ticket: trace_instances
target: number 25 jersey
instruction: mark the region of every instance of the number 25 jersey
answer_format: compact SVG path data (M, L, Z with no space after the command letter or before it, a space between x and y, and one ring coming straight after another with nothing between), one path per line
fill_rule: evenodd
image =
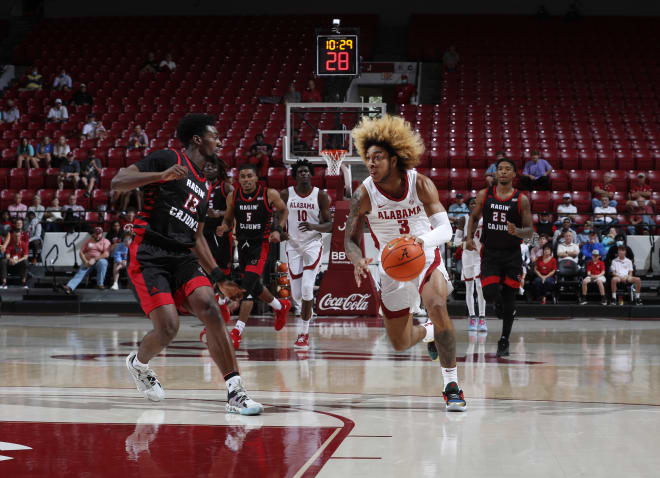
M487 190L482 207L483 228L481 240L485 247L485 250L492 249L519 249L521 241L521 239L508 233L507 222L511 222L518 227L521 227L522 223L520 211L520 191L515 189L509 197L505 198L498 197L496 191L495 186L491 186Z

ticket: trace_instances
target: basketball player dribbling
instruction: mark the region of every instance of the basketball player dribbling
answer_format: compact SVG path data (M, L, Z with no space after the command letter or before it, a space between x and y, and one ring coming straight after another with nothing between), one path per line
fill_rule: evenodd
M450 289L447 272L442 262L438 247L450 240L453 234L446 211L439 200L437 189L430 179L412 169L419 164L424 147L421 139L402 118L387 115L377 119L363 118L352 134L357 150L369 171L369 176L352 195L345 233L345 250L354 267L355 280L358 284L369 275L369 265L373 259L363 257L360 245L366 219L377 241L376 246L382 248L390 241L401 236L412 238L423 247L426 257L424 268L417 278L404 283L390 278L380 266L380 297L386 331L392 345L396 351L405 350L420 342L427 342L432 359L441 361L444 386L444 395L447 411L466 411L466 402L458 384L456 364L456 340L453 326L447 310L446 302ZM430 319L425 325L413 325L410 307L419 300L420 293Z
M238 166L239 186L229 198L222 225L217 228L217 235L232 230L236 221L236 238L239 260L239 267L243 274L242 286L252 298L259 298L270 306L275 312L275 330L284 328L291 305L289 300L275 298L263 284L261 280L268 258L271 243L277 243L288 238L283 228L287 221L288 211L277 190L258 184L256 165L247 163ZM243 320L238 320L230 334L235 349L239 349L245 324Z
M293 348L307 350L309 347L309 330L310 320L312 316L314 284L321 264L322 248L322 232L332 232L332 220L330 212L330 199L327 193L312 185L311 179L314 173L313 165L308 160L298 160L292 167L292 175L298 184L281 191L280 195L285 203L289 212L287 222L288 239L286 243L286 250L289 274L293 299L298 303L302 302L301 320L298 326L298 335Z
M481 282L481 244L479 239L482 233L482 220L480 219L474 236L475 250L473 251L465 248L464 238L468 237L468 217L464 216L459 219L455 239L455 243L462 243L463 250L461 261L462 265L461 278L464 282L466 287L466 294L465 298L469 316L468 321L468 331L474 331L487 332L486 315L486 303L483 294ZM479 314L478 325L475 313L474 292L476 287ZM477 203L474 197L473 197L467 201L468 208L471 212Z
M477 196L476 203L470 214L466 244L466 250L476 251L475 236L479 221L483 216L483 230L481 238L484 251L481 264L481 282L486 301L494 304L499 318L503 321L501 337L498 342L497 357L509 356L509 341L515 314L515 297L520 287L522 271L522 261L520 245L523 239L531 238L533 233L531 209L528 197L513 187L513 181L516 175L516 166L509 158L502 158L496 164L496 184L480 191Z
M155 373L149 366L149 360L159 354L176 336L179 326L178 306L184 306L206 325L208 347L210 355L224 376L228 392L226 412L253 415L263 412L263 406L249 397L242 383L235 355L205 270L224 295L231 298L238 298L243 294L238 285L228 280L213 258L203 234L210 188L203 171L206 162L215 160L220 143L213 116L202 114L187 114L178 124L177 135L185 148L181 150L158 150L127 168L122 168L112 180L112 189L121 192L130 191L138 187L144 188L145 207L134 222L135 237L129 249L128 273L135 293L142 308L153 324L153 330L143 337L137 352L130 353L125 361L138 390L149 400L161 402L166 396Z

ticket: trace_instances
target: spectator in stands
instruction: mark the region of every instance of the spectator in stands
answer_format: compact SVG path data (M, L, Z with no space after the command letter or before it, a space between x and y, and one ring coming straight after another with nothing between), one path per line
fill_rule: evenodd
M444 53L442 59L444 69L448 72L455 72L458 67L460 63L460 57L456 50L455 46L451 45Z
M617 211L615 207L611 205L611 201L607 195L602 195L600 202L601 206L595 207L594 210L594 225L601 231L606 229L618 223L616 216Z
M27 212L34 212L35 216L38 221L42 221L43 217L45 213L45 209L41 202L41 197L39 194L35 194L32 199L32 205L28 207Z
M25 216L28 209L26 205L22 203L22 193L17 191L14 195L14 203L10 204L7 208L12 219L21 218L22 220Z
M34 147L31 145L26 137L22 137L19 144L17 148L17 159L16 168L22 168L24 164L28 168L32 167L37 169L39 165L37 159L35 155Z
M135 125L134 130L129 137L128 146L128 150L140 149L144 149L148 147L149 142L148 138L146 134L142 129L141 125Z
M601 240L601 244L602 244L606 252L607 253L611 247L616 244L616 240L617 232L616 228L610 227L607 234L602 236Z
M5 257L6 250L11 240L10 237L10 232L12 228L10 220L6 223L0 223L0 260L4 259ZM2 212L3 216L6 212L8 214L6 210Z
M73 95L72 99L71 104L75 106L88 105L93 105L94 100L88 91L86 84L82 83L77 91Z
M112 290L118 290L119 288L118 282L120 270L127 268L128 251L131 241L131 233L124 233L121 242L114 248L113 255L114 262L113 267L113 284L111 287Z
M540 158L539 151L531 151L531 159L525 164L521 178L521 189L526 190L549 190L550 186L549 174L553 171L552 166L545 160Z
M46 221L46 232L61 232L63 219L62 210L57 197L54 197L51 202L50 206L46 210L44 217Z
M121 214L120 219L121 224L124 231L128 225L133 225L137 214L137 210L133 207L128 207L125 212Z
M53 149L52 157L51 162L51 167L58 168L67 161L67 157L72 152L68 144L65 136L61 135L58 140Z
M552 215L549 213L544 211L539 214L539 220L536 225L536 232L539 234L545 234L551 237L555 234L556 226L552 222Z
M559 244L557 248L557 256L559 260L559 264L565 260L569 260L577 264L580 251L579 246L573 242L574 233L571 231L566 231L564 234L564 242Z
M80 167L81 169L81 175L80 179L83 187L87 189L84 197L89 197L95 185L99 180L102 168L101 160L95 156L96 151L93 147L88 150L88 156L82 163Z
M401 82L395 88L395 100L398 105L406 104L410 104L413 96L415 95L416 89L414 85L408 83L408 78L405 74L401 76Z
M62 209L64 216L64 221L67 225L69 231L80 230L84 229L82 222L83 222L85 212L85 208L81 205L77 204L75 195L71 194L68 198L67 202Z
M543 253L542 257L535 262L534 270L536 274L533 284L536 293L536 297L541 299L542 304L545 304L547 295L553 291L555 283L555 279L554 277L557 270L557 263L552 253L552 248L549 244L545 244L542 249Z
M52 88L55 90L70 91L72 87L72 80L70 76L66 72L65 68L62 68L59 75L55 77Z
M249 150L249 155L248 162L257 165L259 172L258 174L261 179L266 178L268 173L268 169L271 159L273 149L272 145L265 143L263 134L259 133L255 135L255 144L252 145Z
M573 216L566 216L572 214L577 214L577 210L576 206L572 204L571 200L571 196L568 192L563 194L562 199L562 203L557 206L557 212L558 216L557 225L561 224L566 217L569 217L573 221Z
M100 140L106 139L108 136L108 134L106 129L100 120L99 122L98 120L95 132L95 137Z
M162 71L166 71L171 72L175 70L176 68L176 64L173 60L172 54L168 53L167 55L166 53L165 59L161 61L159 65L159 69Z
M598 235L596 231L592 230L589 234L589 241L582 246L581 251L582 255L586 261L590 261L593 251L598 251L600 257L605 257L605 249L599 241Z
M554 233L553 238L553 245L555 246L559 243L563 243L565 240L565 233L570 231L572 233L574 238L577 235L575 231L572 227L572 224L570 218L565 218L562 224L562 227L557 229Z
M67 108L62 104L62 100L59 98L57 98L53 107L49 111L47 118L47 121L56 122L64 122L68 121L69 117Z
M112 246L117 245L121 240L122 235L123 237L123 232L122 227L119 220L113 220L111 224L110 229L106 235L106 239L108 239Z
M32 258L32 263L36 265L37 261L41 262L41 254L42 246L43 228L41 223L34 211L28 211L27 216L27 227L29 251Z
M630 195L630 199L626 204L629 208L638 207L649 207L654 210L657 202L651 198L653 192L650 186L646 181L646 177L645 173L641 172L637 176L637 182L631 186Z
M463 193L456 193L456 201L449 206L448 210L449 220L453 223L457 221L462 217L467 217L469 215L470 211L467 205L464 201Z
M530 260L532 265L539 259L543 256L543 250L544 246L550 242L550 236L544 234L540 234L538 240L537 244L530 252Z
M299 103L302 101L300 92L297 91L295 83L290 83L287 91L283 97L282 103Z
M635 256L631 248L627 244L627 239L625 235L618 232L615 237L615 242L609 249L605 257L605 261L606 269L609 270L612 262L617 255L618 247L622 246L626 246L626 257L632 261L634 261Z
M72 152L69 152L66 156L66 161L61 165L57 180L58 190L63 190L65 182L71 183L72 189L75 189L79 179L81 170L79 162L75 160Z
M304 141L299 138L299 132L297 129L293 129L293 134L292 151L299 155L307 153L308 155L311 151L309 145Z
M612 181L613 177L612 173L606 171L604 174L602 183L598 182L593 186L593 191L592 208L595 212L595 208L602 206L602 196L607 196L609 200L610 205L615 208L617 207L617 201L613 199L615 191L615 186Z
M524 295L524 286L528 270L530 269L530 265L532 264L531 253L529 245L526 241L522 241L520 245L522 262L522 271L520 276L520 280L519 295Z
M500 150L496 152L496 157L494 162L489 165L485 172L485 178L488 186L492 186L496 181L496 171L497 167L496 166L498 161L505 158L504 152Z
M27 241L29 237L27 231L27 226L25 222L24 218L18 217L13 219L12 228L15 227L21 230L21 239Z
M5 252L5 256L0 261L0 288L7 289L7 284L8 270L20 276L22 286L27 289L27 268L29 248L27 241L22 238L21 230L17 227L12 229L10 240Z
M157 61L153 52L149 52L147 60L144 64L140 71L140 73L155 73L158 71L159 65Z
M630 198L626 204L626 208L629 215L630 225L628 228L628 234L634 234L638 233L645 234L655 234L655 223L650 215L654 212L656 202L651 197L652 191L650 187L646 182L646 177L644 173L637 174L637 183L631 187Z
M97 127L99 123L96 121L94 113L89 113L87 118L87 122L83 126L81 135L82 139L93 139L96 137L96 133Z
M616 304L616 294L618 283L628 284L629 283L634 285L635 293L635 301L636 305L641 305L641 279L633 275L634 270L632 260L627 257L627 249L625 245L621 245L617 247L617 256L612 260L610 268L612 274L611 285L611 289L613 304Z
M43 86L43 77L38 71L37 67L33 67L31 72L26 75L26 82L22 90L27 90L32 91L41 90Z
M592 221L588 219L583 227L582 231L576 235L575 241L581 248L585 244L589 242L589 236L590 232L594 230Z
M20 119L20 112L13 99L8 99L6 104L6 108L2 115L2 121L8 123L14 123Z
M104 283L108 262L110 244L108 240L103 237L103 229L100 227L96 227L93 232L92 237L85 242L79 253L80 258L82 261L82 265L73 278L65 285L60 286L67 294L71 294L75 290L86 275L92 270L96 270L97 289L104 289Z
M601 259L602 255L598 249L594 249L590 258L586 265L586 276L582 281L582 297L580 301L580 305L586 305L588 302L586 298L589 284L596 284L600 293L602 305L607 305L607 300L604 285L606 281L605 272L605 264Z
M302 102L322 102L321 92L317 89L315 83L313 79L309 79L306 87L302 94Z
M37 160L43 160L46 167L49 168L51 167L52 156L54 148L54 145L51 139L47 134L37 146L36 152L36 156Z

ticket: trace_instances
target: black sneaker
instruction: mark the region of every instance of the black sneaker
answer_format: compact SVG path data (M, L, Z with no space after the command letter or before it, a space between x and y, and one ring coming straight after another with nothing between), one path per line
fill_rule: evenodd
M606 306L608 305L607 299L604 297L602 297L601 301L601 305Z
M438 361L439 359L439 354L437 348L435 344L435 341L430 341L432 342L427 343L427 350L430 357L432 361Z
M587 305L588 303L589 302L585 299L587 298L583 298L579 301L579 305Z
M641 298L642 297L639 297L635 298L635 305L643 305Z
M503 337L498 341L498 349L497 347L496 357L501 357L508 356L510 355L509 350L509 341L507 338Z
M463 392L464 391L460 390L456 382L450 382L446 387L444 393L443 391L443 396L445 400L446 406L446 411L465 411L467 407Z

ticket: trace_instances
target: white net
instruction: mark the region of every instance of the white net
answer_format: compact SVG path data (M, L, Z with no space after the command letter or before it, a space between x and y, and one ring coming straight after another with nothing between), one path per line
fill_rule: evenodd
M339 149L332 149L330 150L322 150L321 153L322 157L326 160L327 168L326 175L333 176L339 176L342 162L348 152L347 150Z

